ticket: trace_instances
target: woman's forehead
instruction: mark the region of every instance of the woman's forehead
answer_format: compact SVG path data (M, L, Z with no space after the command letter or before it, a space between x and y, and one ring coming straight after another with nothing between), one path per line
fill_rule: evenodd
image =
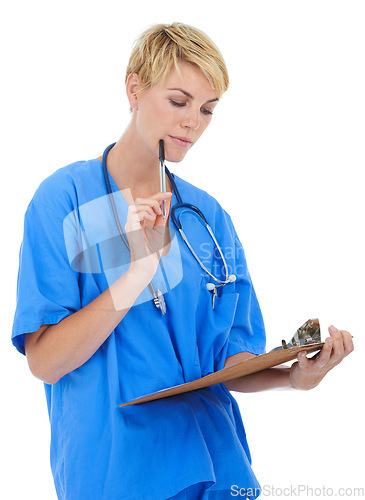
M181 92L189 98L199 98L204 97L204 101L213 101L218 100L217 94L211 84L204 72L197 66L186 62L185 62L179 62L177 70L174 66L162 81L158 85L165 90Z

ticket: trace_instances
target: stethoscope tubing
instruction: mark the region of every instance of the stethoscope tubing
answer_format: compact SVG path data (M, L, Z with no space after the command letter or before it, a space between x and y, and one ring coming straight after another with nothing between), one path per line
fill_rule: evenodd
M221 248L217 241L213 232L204 215L200 209L191 204L183 202L180 194L175 182L173 174L172 175L166 166L165 171L169 178L178 201L170 210L170 216L175 226L178 230L183 240L202 269L215 281L221 286L233 282L228 279L228 267ZM182 228L182 224L179 218L176 217L176 211L182 208L186 208L193 211L201 218L204 223L206 228L214 242L217 248L223 263L225 270L226 280L221 280L215 277L203 264L190 244Z
M236 279L234 275L228 276L228 267L221 248L217 241L213 232L207 220L201 210L197 207L189 203L184 203L175 182L174 176L165 165L165 171L170 181L177 200L176 204L170 208L170 216L173 223L190 251L200 266L218 285L211 284L212 288L208 288L216 293L215 289L232 282ZM221 280L212 274L201 261L189 242L182 228L182 224L180 220L181 214L177 218L176 211L182 208L185 208L194 212L202 220L216 247L222 260L224 267L226 279ZM102 166L105 184L111 202L113 214L120 236L128 251L130 251L129 243L125 235L119 219L115 202L109 179L107 167L107 156L109 152L116 143L112 143L104 151L102 159ZM166 307L162 292L156 289L151 281L148 285L156 306L161 309L162 313L166 314Z

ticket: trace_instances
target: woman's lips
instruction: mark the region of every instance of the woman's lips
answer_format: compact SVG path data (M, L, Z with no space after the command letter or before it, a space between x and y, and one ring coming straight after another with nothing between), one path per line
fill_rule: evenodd
M184 148L187 148L191 146L192 142L191 140L186 138L174 136L170 136L174 143Z

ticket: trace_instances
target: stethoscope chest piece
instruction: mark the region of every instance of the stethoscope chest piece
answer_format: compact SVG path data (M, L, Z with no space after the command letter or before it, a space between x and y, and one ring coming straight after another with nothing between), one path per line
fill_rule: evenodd
M167 314L166 313L166 303L163 295L160 289L156 290L158 291L154 291L153 296L153 301L156 307L160 309L163 315Z

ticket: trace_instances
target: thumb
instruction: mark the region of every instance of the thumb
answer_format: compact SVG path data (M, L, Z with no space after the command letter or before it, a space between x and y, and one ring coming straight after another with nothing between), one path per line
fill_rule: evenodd
M297 358L299 366L301 369L305 369L308 366L309 362L308 358L306 356L306 351L301 351L303 352L298 353Z

